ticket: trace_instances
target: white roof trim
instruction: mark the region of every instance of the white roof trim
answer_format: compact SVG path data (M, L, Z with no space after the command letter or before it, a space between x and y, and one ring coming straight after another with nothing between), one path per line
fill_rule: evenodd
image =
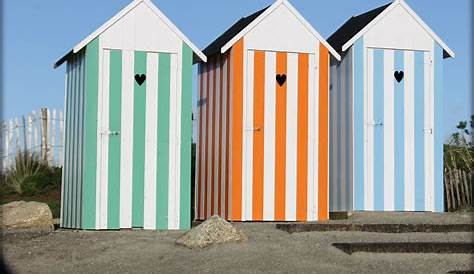
M228 50L238 41L243 37L268 16L272 13L281 5L285 5L310 32L322 43L337 60L341 60L341 58L337 51L332 48L327 42L297 10L286 0L278 0L261 14L246 27L235 36L221 48L221 53L225 53Z
M158 8L158 7L148 0L140 0L146 3L156 14L159 17L171 28L183 42L185 42L202 61L207 62L207 58L205 54L193 43L176 27L176 25L171 22L166 15L163 14Z
M135 0L127 6L114 16L105 23L73 48L73 54L78 52L93 40L104 32L114 24L121 19L132 10L141 3L145 3L175 34L193 50L193 51L202 61L207 62L207 57L175 26L158 8L158 7L149 0Z
M441 45L441 47L451 56L449 57L455 58L455 54L444 42L440 37L435 34L431 28L426 25L422 19L411 9L405 1L401 0L396 0L388 7L360 31L347 42L342 46L342 51L346 51L349 48L361 37L367 32L375 25L386 15L394 8L398 5L401 5L422 27L437 43Z

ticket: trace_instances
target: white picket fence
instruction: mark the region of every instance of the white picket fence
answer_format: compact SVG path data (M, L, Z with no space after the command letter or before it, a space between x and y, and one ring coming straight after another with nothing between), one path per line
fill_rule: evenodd
M47 108L43 108L38 111L34 110L26 116L18 117L8 120L2 121L0 127L0 153L2 161L1 170L4 171L13 164L17 154L22 151L28 151L36 154L53 166L62 166L63 162L63 139L64 121L63 112L55 109L51 111Z

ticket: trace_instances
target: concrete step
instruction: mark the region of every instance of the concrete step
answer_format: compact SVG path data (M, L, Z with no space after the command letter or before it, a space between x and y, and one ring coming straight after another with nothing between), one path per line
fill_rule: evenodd
M474 232L474 224L385 224L376 224L372 223L368 224L352 223L280 223L276 225L277 229L285 231L289 233L304 232L317 231L321 232L326 231L357 231L366 232L389 233L410 233L414 232L437 233L460 232Z
M350 255L356 252L383 253L434 253L451 254L455 253L460 254L474 254L474 243L470 242L355 242L353 243L333 243L332 245Z

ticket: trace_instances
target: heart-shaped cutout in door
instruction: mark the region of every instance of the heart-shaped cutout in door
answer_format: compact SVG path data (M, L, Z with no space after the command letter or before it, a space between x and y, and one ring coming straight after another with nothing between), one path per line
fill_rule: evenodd
M277 74L276 76L276 80L280 87L284 85L286 81L287 78L286 74Z
M143 83L144 83L146 79L146 75L144 74L136 74L135 76L135 80L140 87Z
M404 72L402 71L395 71L394 74L394 76L398 83L399 81L399 83L403 80L404 76Z

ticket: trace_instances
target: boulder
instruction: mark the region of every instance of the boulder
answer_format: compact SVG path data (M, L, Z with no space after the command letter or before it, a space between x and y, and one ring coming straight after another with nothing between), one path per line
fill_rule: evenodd
M247 239L245 235L241 231L237 229L228 222L218 216L213 216L198 226L193 228L182 236L175 242L178 244L183 245L189 248L197 248L195 247L203 248L216 243L236 242L243 241Z
M3 228L7 230L16 229L54 230L53 222L52 213L48 205L44 203L36 202L15 201L10 203L6 204L0 206L0 217L3 223Z

